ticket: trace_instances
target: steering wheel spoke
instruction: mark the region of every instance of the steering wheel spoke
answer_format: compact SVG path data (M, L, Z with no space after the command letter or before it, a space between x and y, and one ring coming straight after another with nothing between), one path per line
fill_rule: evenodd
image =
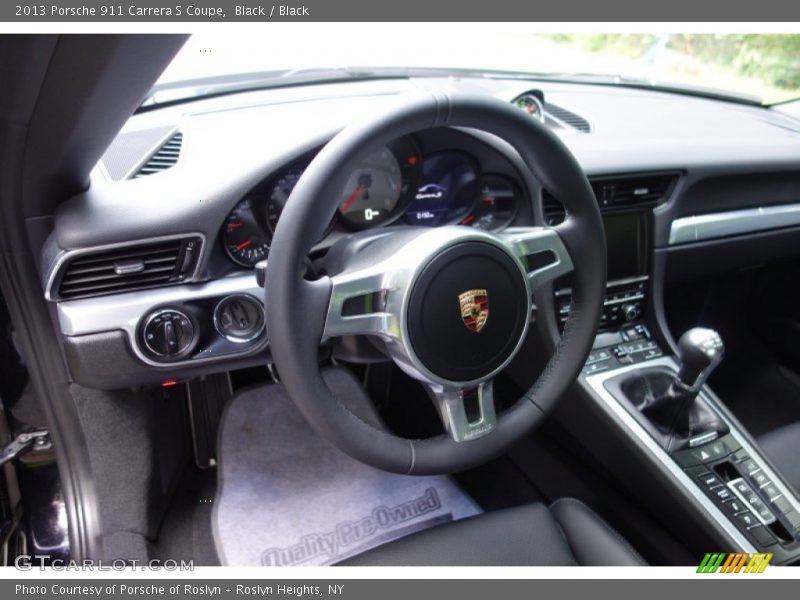
M392 286L392 271L387 269L385 265L379 264L373 267L344 273L331 277L331 295L322 339L352 335L375 335L386 339L399 336L399 324L396 316L387 310L387 298Z
M430 384L428 386L434 397L442 421L446 431L455 442L466 442L485 436L494 430L497 420L494 403L492 379L477 385L466 387L443 386Z
M573 270L574 266L568 251L557 231L552 228L538 227L509 229L500 236L512 251L523 263L526 267L528 279L532 290Z

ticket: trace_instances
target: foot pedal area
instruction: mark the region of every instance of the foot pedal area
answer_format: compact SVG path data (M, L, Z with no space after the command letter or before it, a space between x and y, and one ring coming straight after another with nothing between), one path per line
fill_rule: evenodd
M215 467L217 463L216 456L217 434L223 409L232 396L232 389L230 380L227 374L218 374L190 381L187 386L187 397L195 462L198 468L205 469Z

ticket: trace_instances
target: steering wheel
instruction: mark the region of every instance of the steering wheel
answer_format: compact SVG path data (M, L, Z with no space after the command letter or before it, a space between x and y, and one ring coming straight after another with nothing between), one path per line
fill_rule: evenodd
M606 264L604 231L599 210L587 179L566 146L543 125L511 105L489 96L436 93L415 96L375 117L347 126L318 153L297 183L276 227L267 268L267 324L273 357L287 391L311 426L324 438L355 459L381 469L404 474L438 474L458 471L496 457L539 423L579 374L597 330L605 288ZM429 127L470 127L493 134L511 144L534 175L566 208L567 219L556 227L517 228L496 234L461 226L384 228L348 236L334 246L338 267L313 281L304 276L304 261L315 242L320 239L338 207L338 195L330 191L344 189L348 176L370 152L397 138ZM318 361L319 344L333 337L369 334L382 339L391 358L404 371L424 384L432 393L446 433L429 439L406 439L379 428L356 416L323 382ZM532 295L536 288L572 270L573 274L572 304L559 344L534 386L502 414L495 414L492 380L515 357L527 334L533 308Z

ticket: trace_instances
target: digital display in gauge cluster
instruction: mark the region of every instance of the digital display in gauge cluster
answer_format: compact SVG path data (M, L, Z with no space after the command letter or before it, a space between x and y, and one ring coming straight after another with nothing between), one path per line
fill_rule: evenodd
M516 215L520 198L517 187L509 178L499 175L481 175L470 158L458 152L443 152L427 156L423 162L421 183L405 215L405 222L412 225L437 226L456 223L484 230L498 230L509 225Z
M421 183L405 215L405 221L412 225L436 226L457 221L468 213L473 205L479 189L478 173L471 161L464 155L454 152L443 152L426 157L423 163Z

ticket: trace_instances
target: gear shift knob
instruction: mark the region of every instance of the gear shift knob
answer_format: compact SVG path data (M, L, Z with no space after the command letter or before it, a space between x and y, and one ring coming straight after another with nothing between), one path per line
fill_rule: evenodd
M678 387L688 391L697 392L703 386L713 370L720 364L724 355L724 344L719 334L711 329L698 327L687 330L681 337L678 343L677 357L680 362L680 368L674 384Z

